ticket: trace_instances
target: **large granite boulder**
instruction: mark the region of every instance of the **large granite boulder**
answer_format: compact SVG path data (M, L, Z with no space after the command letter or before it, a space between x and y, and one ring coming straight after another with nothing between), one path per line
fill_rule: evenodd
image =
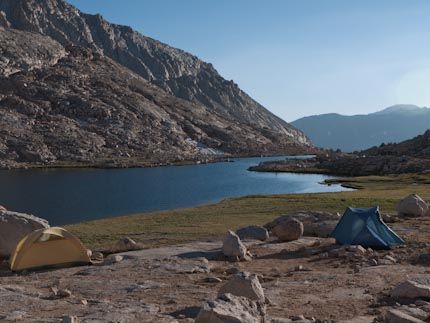
M426 216L429 211L429 206L419 195L415 194L412 194L406 197L397 204L397 211L398 215L403 216Z
M303 223L304 227L303 235L306 236L321 237L325 238L329 236L336 226L340 218L340 215L326 212L320 212L311 211L307 212L301 212L284 215L279 216L270 222L263 226L272 232L274 228L280 224L294 219L299 221Z
M390 323L423 323L424 321L413 316L409 315L409 314L397 309L389 309L385 316L385 322Z
M225 294L214 301L209 301L204 304L199 313L195 321L197 323L262 323L266 321L265 317L266 315L264 304L248 299L249 298L235 296L231 294Z
M304 229L303 223L295 219L293 219L281 223L275 227L274 227L272 231L277 238L281 241L292 241L300 239L303 235Z
M414 299L419 298L430 298L430 285L424 284L412 280L408 280L403 282L398 285L391 291L390 296L394 298Z
M263 302L265 301L265 297L263 289L256 275L252 275L246 272L242 272L234 276L224 285L219 289L218 296L229 293L234 295L248 298L256 301Z
M241 239L252 239L256 240L265 241L269 238L269 234L267 229L265 227L252 225L254 226L250 226L242 228L236 231L236 233L239 237Z
M31 215L20 213L8 211L0 210L0 258L11 256L10 255L14 250L19 241L24 237L30 233L35 230L49 227L49 223L45 220Z
M223 242L222 251L223 253L228 259L237 261L246 260L248 259L246 246L242 243L239 237L233 232L229 230Z

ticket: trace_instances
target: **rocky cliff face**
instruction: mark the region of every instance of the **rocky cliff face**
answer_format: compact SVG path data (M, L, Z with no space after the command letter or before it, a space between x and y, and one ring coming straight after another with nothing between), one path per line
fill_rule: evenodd
M178 98L162 90L116 62L94 50L70 45L65 47L48 37L32 33L0 28L1 73L0 78L0 167L15 167L38 164L78 164L112 166L148 165L200 158L204 155L214 155L222 152L232 154L280 153L303 147L279 139L274 133L272 139L255 130L251 125L237 124L215 111L209 111L205 106Z
M27 134L27 146L42 145L36 154L15 151L17 162L83 160L93 163L94 159L101 159L133 156L141 161L170 161L176 158L195 158L208 146L210 153L221 152L235 154L288 153L308 147L310 143L304 134L275 116L244 93L234 82L223 79L210 64L202 62L194 56L144 36L127 27L110 24L98 15L87 15L61 0L0 0L0 25L4 27L0 32L1 95L0 110L3 120L2 132L13 123L23 125L22 130L9 129L7 139L3 138L3 154L19 144L10 144ZM64 144L71 139L75 148L73 152Z

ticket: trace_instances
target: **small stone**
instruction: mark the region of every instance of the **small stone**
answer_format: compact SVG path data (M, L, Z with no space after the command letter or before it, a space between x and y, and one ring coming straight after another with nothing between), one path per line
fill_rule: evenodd
M103 261L104 257L103 253L101 252L96 251L92 253L91 259L95 261Z
M295 316L291 317L291 320L294 321L307 321L307 319L302 315L297 315L299 316Z
M321 259L325 259L329 258L329 253L328 252L324 252L324 253L319 254L319 258Z
M67 298L72 296L72 292L70 290L66 289L61 289L57 292L56 296L60 298Z
M396 263L397 262L396 259L389 255L387 255L383 258L393 263Z
M360 245L352 245L347 247L346 250L360 255L365 255L367 251L365 248Z
M218 283L222 282L222 279L221 279L217 277L207 277L205 280L205 282L210 283Z
M393 262L391 260L385 259L379 259L378 261L378 265L393 265Z
M79 320L77 316L72 316L66 315L62 317L62 321L60 322L65 323L79 323Z
M87 304L88 306L88 301L85 299L83 299L79 302L81 302L81 304L86 306Z
M238 274L240 271L240 269L236 267L231 267L225 270L225 271L227 275L229 275Z
M140 250L144 248L145 247L141 244L136 242L132 239L128 237L123 237L107 250L109 254L110 253L117 253L131 251Z
M104 260L103 264L107 265L111 265L123 261L124 257L120 255L110 255Z
M378 261L377 260L373 258L373 259L370 260L369 263L371 266L377 266L378 265Z
M49 288L50 292L51 292L52 296L57 296L58 290L59 289L55 286L53 286Z

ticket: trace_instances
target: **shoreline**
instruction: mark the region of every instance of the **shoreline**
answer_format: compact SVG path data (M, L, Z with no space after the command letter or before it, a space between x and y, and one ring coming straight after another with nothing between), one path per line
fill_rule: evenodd
M147 247L154 247L221 237L228 230L235 230L246 225L261 225L270 221L279 215L302 211L320 211L338 213L343 213L347 206L358 207L367 207L379 205L383 213L390 214L395 213L395 206L400 199L412 193L417 193L425 199L430 200L429 184L430 180L430 174L420 175L405 174L398 176L340 178L335 180L342 181L344 185L351 185L356 190L331 193L306 193L250 196L225 199L217 203L207 204L195 207L133 214L82 222L63 226L79 237L90 247L100 247L108 245L125 236L129 236Z
M256 158L264 158L288 156L288 157L315 156L316 152L302 152L304 153L278 154L255 154L245 155L241 154L237 155L214 155L202 156L199 158L177 161L151 162L147 160L134 160L130 158L126 158L123 160L108 161L91 163L89 162L63 162L48 164L28 163L18 164L14 166L0 166L0 171L16 170L55 169L122 169L145 168L151 168L171 166L183 166L204 164L228 162L232 162L231 159Z

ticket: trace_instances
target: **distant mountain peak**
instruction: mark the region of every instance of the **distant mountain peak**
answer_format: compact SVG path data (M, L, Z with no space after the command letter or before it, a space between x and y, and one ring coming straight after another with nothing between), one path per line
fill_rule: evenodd
M393 113L397 114L401 113L402 114L406 114L414 112L424 112L429 109L425 107L420 107L416 105L408 104L398 104L386 108L380 111L373 113L376 114L380 114L378 115L385 114L393 114Z
M378 146L383 143L400 142L414 137L430 128L430 109L410 104L397 104L378 112L362 115L356 115L348 116L336 114L328 114L305 117L292 122L295 127L306 133L316 146L326 148L341 149L344 151L362 150L374 146Z

